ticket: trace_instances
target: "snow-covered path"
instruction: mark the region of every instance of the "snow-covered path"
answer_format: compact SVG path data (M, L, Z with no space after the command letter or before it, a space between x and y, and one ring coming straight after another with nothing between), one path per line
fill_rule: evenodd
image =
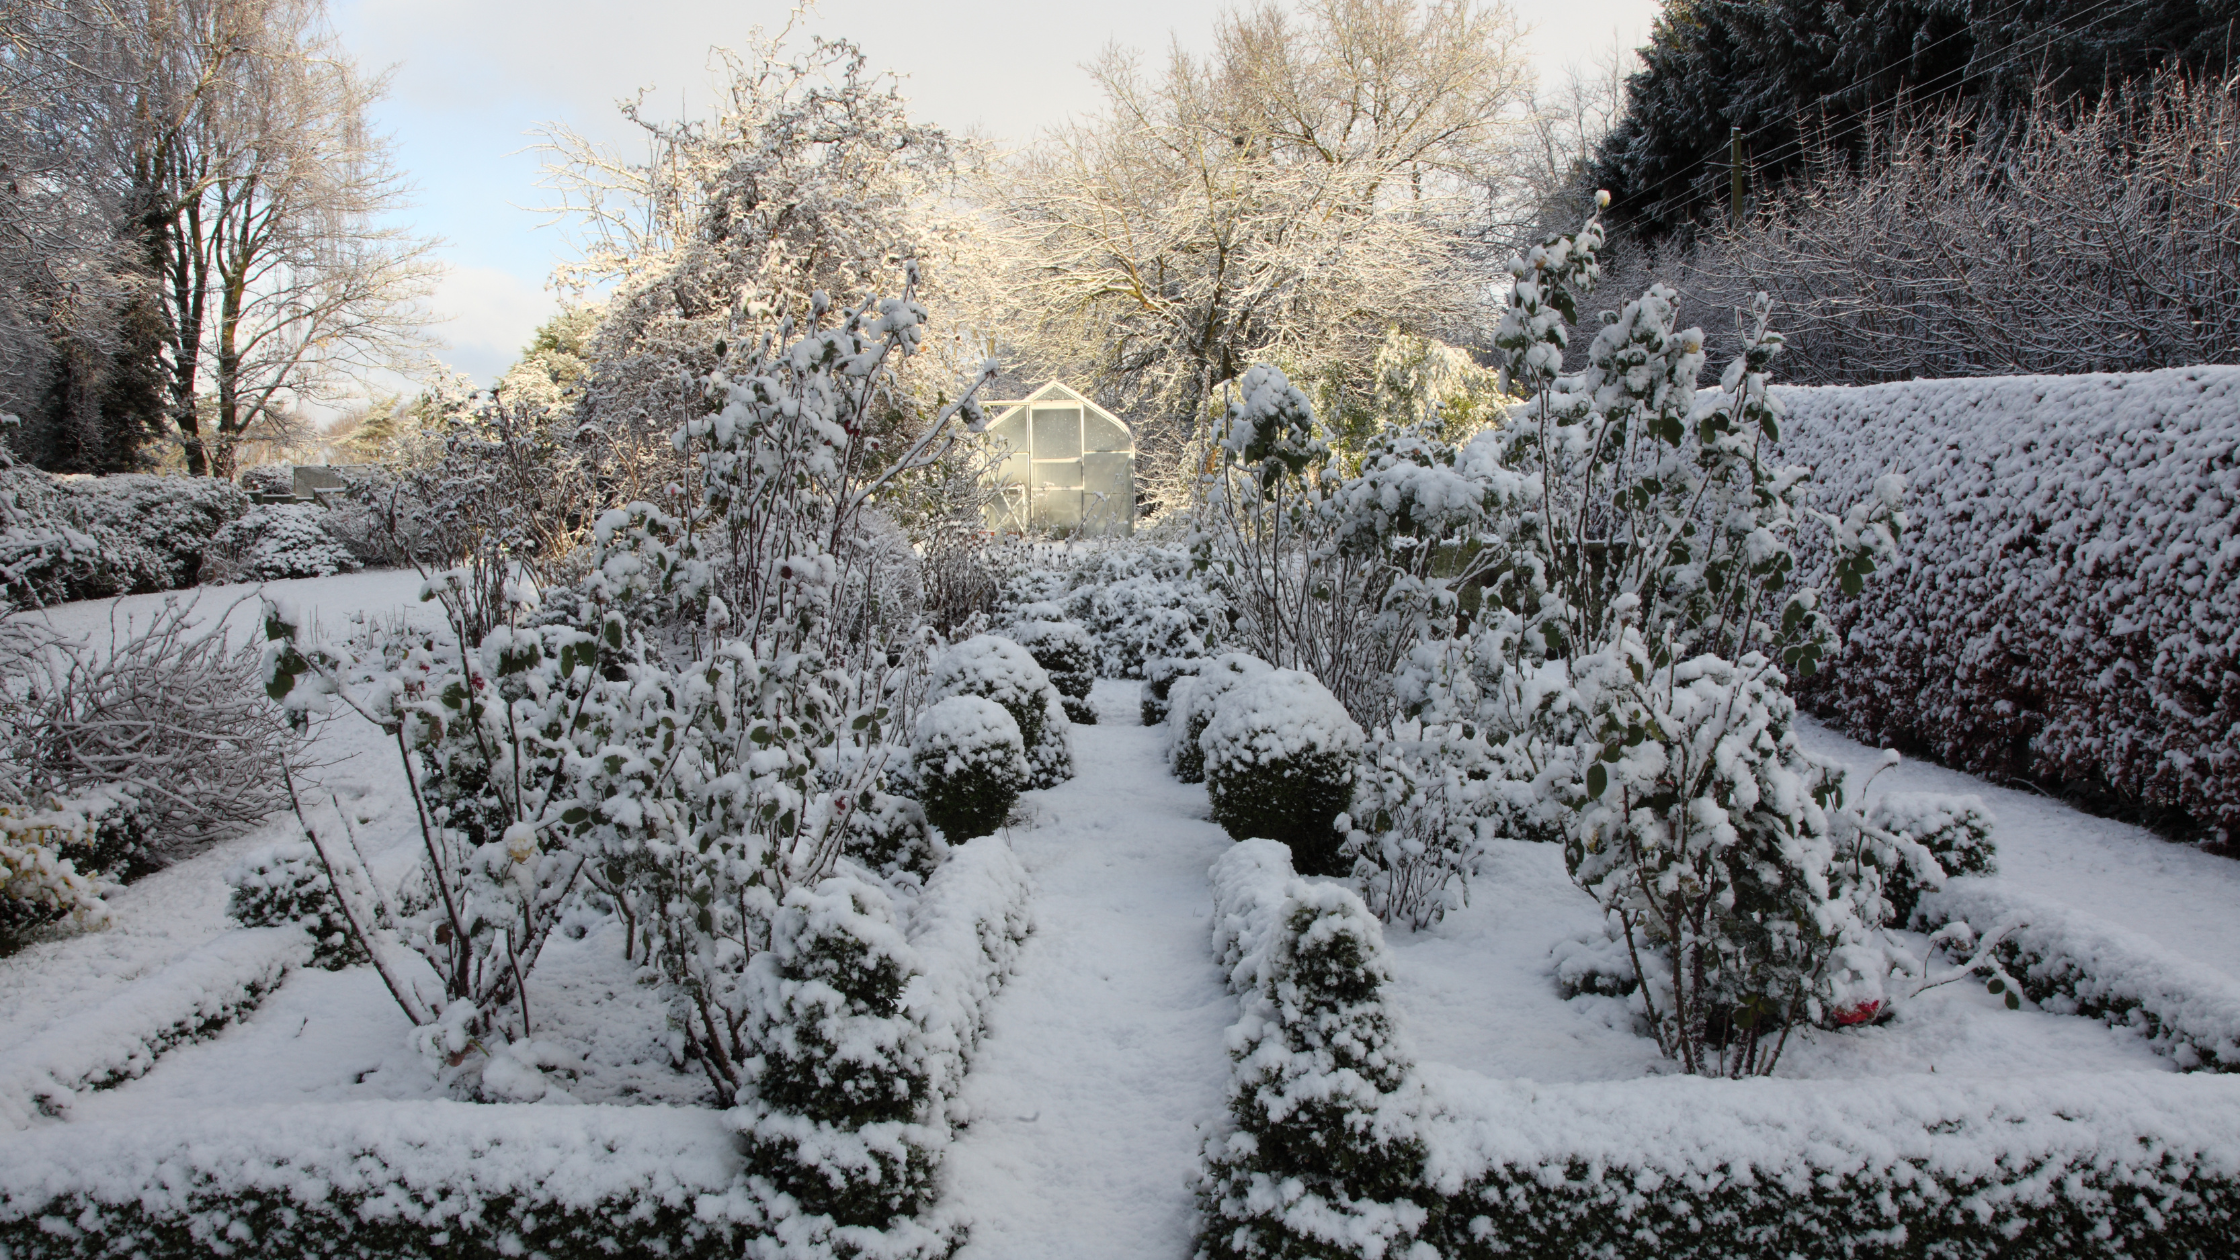
M1009 839L1036 879L1036 931L1022 952L1018 971L994 1002L988 1031L962 1092L970 1122L948 1158L952 1203L973 1222L962 1260L1022 1260L1183 1257L1191 1250L1192 1199L1188 1184L1200 1124L1219 1115L1228 1070L1222 1035L1238 1009L1209 953L1207 869L1231 841L1206 819L1205 791L1167 776L1160 754L1160 732L1139 726L1136 683L1100 682L1094 695L1101 724L1072 729L1077 778L1027 799L1035 824L1013 829Z

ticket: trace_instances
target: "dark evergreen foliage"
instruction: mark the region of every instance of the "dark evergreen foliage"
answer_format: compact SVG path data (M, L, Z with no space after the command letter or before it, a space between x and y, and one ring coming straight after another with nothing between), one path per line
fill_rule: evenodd
M1786 182L1805 170L1807 153L1820 147L1862 162L1878 137L1875 117L1902 103L1918 106L1975 103L1988 126L2021 116L2039 82L2061 95L2094 99L2106 86L2168 69L2217 78L2227 73L2240 0L1672 0L1653 27L1640 70L1629 78L1626 114L1601 145L1591 177L1613 194L1613 220L1649 237L1726 211L1730 187L1730 128L1744 132L1747 174L1755 186Z

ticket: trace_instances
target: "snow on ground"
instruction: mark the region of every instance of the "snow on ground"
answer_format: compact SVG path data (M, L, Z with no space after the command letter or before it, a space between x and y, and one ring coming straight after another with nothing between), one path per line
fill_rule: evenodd
M2020 890L2053 898L2087 913L2146 936L2178 953L2240 979L2240 862L2167 840L2143 828L2086 814L2060 801L2029 791L2001 787L1927 762L1908 759L1873 780L1867 802L1887 792L1974 794L1985 800L1997 819L1998 878ZM1861 773L1872 771L1880 753L1817 721L1801 717L1796 730L1805 749Z
M1425 932L1387 928L1399 965L1393 997L1419 1058L1492 1076L1555 1082L1623 1079L1670 1070L1616 998L1561 999L1548 955L1556 942L1599 930L1600 916L1589 898L1571 883L1555 846L1499 840L1471 888L1471 904ZM1873 781L1869 802L1886 792L1973 793L1985 799L1997 817L1999 879L2148 935L2186 957L2240 977L2240 922L2229 911L2240 895L2240 864L2027 792L1999 788L1933 765L1906 761ZM1924 993L1884 1026L1806 1032L1786 1049L1778 1076L1836 1078L1922 1073L1999 1076L2081 1071L2173 1071L2142 1037L2085 1019L2006 1009L1979 984L1962 981ZM1860 771L1872 771L1881 754L1807 719L1799 734L1808 750Z
M1204 788L1174 781L1160 754L1164 732L1137 726L1138 683L1104 680L1093 693L1101 724L1072 730L1078 777L1055 789L1027 794L1008 838L1036 879L1035 931L988 1016L988 1030L957 1105L965 1122L949 1161L950 1205L973 1223L966 1260L1187 1255L1194 1217L1189 1186L1200 1126L1219 1115L1229 1068L1222 1037L1236 1010L1207 944L1208 868L1230 842L1207 818ZM1554 846L1497 841L1465 907L1429 931L1387 930L1399 964L1392 999L1419 1060L1490 1077L1552 1082L1630 1079L1670 1070L1615 999L1560 999L1548 955L1556 941L1597 930L1600 915L1568 878ZM85 1098L74 1115L113 1122L258 1104L365 1102L443 1097L430 1067L406 1048L406 1025L370 969L298 971L256 1013L213 1040L172 1051L143 1079ZM1977 793L1997 813L2000 879L2141 933L2226 974L2240 976L2239 865L2028 793L1999 788L1932 766L1910 762L1880 776L1872 790ZM1809 1034L1789 1047L1780 1074L1813 1078L2170 1071L2140 1038L2087 1020L2008 1010L1974 983L1958 983L1920 998L1888 1026ZM295 832L285 816L117 894L115 928L38 944L0 965L0 1054L225 931L223 871L238 854ZM705 1083L670 1066L658 996L621 957L615 926L589 915L551 942L530 985L541 1037L584 1057L584 1071L562 1082L581 1102L704 1102ZM378 868L413 862L418 838L392 746L360 718L344 714L317 734L322 826L346 809ZM271 584L339 634L352 614L434 621L413 573L380 572ZM46 615L65 632L105 637L111 615L145 615L161 596L62 606ZM1801 723L1806 747L1864 771L1878 755L1823 726ZM244 638L254 632L254 601L235 607L231 623ZM250 588L203 591L210 616Z
M293 818L283 816L129 886L110 898L114 925L104 931L71 935L32 944L0 965L1 1052L21 1043L62 1015L81 1010L234 926L223 914L230 890L222 874L237 856L298 834ZM352 714L321 723L313 738L309 795L329 820L338 799L349 808L369 856L416 841L407 789L392 748L378 730ZM169 597L194 603L197 625L226 614L228 631L244 642L257 632L258 586L241 584L180 593L73 603L31 613L64 634L105 646L112 632L145 622ZM330 633L343 633L345 617L361 611L410 616L415 625L435 623L432 607L417 604L421 578L413 572L376 571L336 577L272 582L261 589L297 601Z
M1206 817L1204 789L1172 780L1161 759L1162 732L1137 726L1138 683L1102 680L1092 694L1100 724L1073 728L1076 780L1022 799L1032 822L1012 828L1008 837L1036 880L1036 931L1022 950L1018 972L993 1003L987 1035L962 1092L970 1122L950 1154L951 1203L974 1223L962 1260L1183 1256L1190 1251L1193 1204L1186 1180L1194 1167L1198 1124L1219 1115L1229 1066L1222 1038L1237 1009L1208 950L1209 866L1231 843Z
M216 1106L447 1097L445 1089L408 1045L409 1025L369 966L335 973L307 967L294 975L253 1014L214 1039L168 1052L147 1077L88 1097L79 1115L111 1119ZM0 964L0 1054L31 1039L63 1016L83 1010L237 925L225 918L225 871L238 857L278 840L300 837L294 817L280 813L250 832L134 883L111 898L113 927L36 943ZM537 1035L583 1058L582 1070L556 1075L579 1102L699 1103L709 1094L706 1080L671 1067L662 1000L621 957L621 929L593 915L549 942L529 988ZM336 828L336 804L350 812L359 843L378 872L394 881L419 859L420 836L395 745L375 727L346 710L315 728L304 795L315 826ZM226 614L228 630L245 642L258 633L258 590L293 601L327 637L343 637L355 615L434 629L441 611L418 600L422 579L414 572L394 570L187 591L200 621ZM158 595L68 604L36 614L64 633L106 643L112 625L145 618L167 598Z

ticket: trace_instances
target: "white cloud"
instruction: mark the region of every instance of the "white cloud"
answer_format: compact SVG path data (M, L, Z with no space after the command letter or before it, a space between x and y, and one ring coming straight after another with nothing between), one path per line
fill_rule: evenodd
M484 384L492 382L515 362L537 328L560 310L556 297L538 284L501 269L482 266L457 266L447 269L430 302L442 323L434 330L446 345L440 353L444 360Z

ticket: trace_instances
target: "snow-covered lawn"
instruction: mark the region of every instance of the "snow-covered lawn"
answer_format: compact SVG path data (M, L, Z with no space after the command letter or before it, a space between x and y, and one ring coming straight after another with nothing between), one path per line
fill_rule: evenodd
M1553 846L1501 840L1471 888L1471 904L1425 932L1387 928L1400 967L1394 998L1421 1059L1496 1077L1551 1082L1628 1079L1663 1068L1653 1042L1634 1034L1622 1001L1587 996L1566 1001L1557 994L1549 952L1558 942L1596 931L1601 919L1591 900L1572 885ZM1868 801L1888 792L1974 793L1996 814L1999 872L1993 882L2050 899L2134 933L2236 980L2240 975L2240 863L2167 841L2143 829L2090 815L2036 794L1993 786L1935 765L1907 761L1874 779ZM2028 1010L2010 1011L1980 984L1963 981L1925 993L1885 1026L1809 1032L1785 1051L1777 1076L1836 1078L1922 1073L1994 1077L2071 1072L2174 1071L2140 1036L2089 1020ZM1862 773L1873 770L1881 754L1807 718L1799 731L1806 748Z
M1074 780L1027 796L1007 839L1033 876L1035 931L989 1013L987 1031L955 1109L962 1131L948 1158L945 1206L972 1223L966 1258L1182 1256L1191 1248L1198 1132L1221 1113L1230 1066L1223 1036L1238 1008L1208 947L1209 867L1231 844L1209 820L1205 788L1174 781L1162 760L1163 733L1137 725L1138 683L1103 680L1092 695L1100 723L1073 728ZM1559 997L1549 950L1600 925L1552 846L1499 841L1472 886L1470 904L1428 931L1386 930L1397 959L1396 1017L1418 1060L1445 1073L1545 1083L1626 1080L1669 1070L1616 999ZM434 1070L407 1046L407 1025L369 967L333 972L299 967L256 1012L213 1038L172 1049L136 1080L83 1095L68 1109L71 1123L201 1123L227 1109L443 1098ZM2240 977L2240 865L2024 792L1998 789L1932 766L1907 763L1877 779L1875 791L1975 792L1998 815L1999 881L2143 936L2229 980ZM119 893L112 929L38 944L0 963L0 1079L102 1011L188 968L226 937L224 871L243 854L296 831L284 816ZM1964 981L1922 996L1884 1026L1804 1034L1783 1056L1779 1076L1851 1080L1931 1072L1954 1078L2174 1071L2139 1035L2083 1018L2007 1008L1978 984ZM558 1076L575 1102L697 1104L708 1098L704 1080L672 1067L660 997L622 960L619 928L587 913L550 945L529 984L539 1035L576 1062ZM317 734L319 814L347 811L374 866L393 874L416 859L418 837L392 746L359 718L343 716ZM433 620L413 574L368 573L271 585L334 626L353 614ZM103 634L111 616L145 615L155 597L62 607L48 615L72 633ZM1811 751L1870 769L1876 753L1810 722L1802 733ZM203 591L212 614L243 590ZM240 634L253 630L254 602L235 610Z

